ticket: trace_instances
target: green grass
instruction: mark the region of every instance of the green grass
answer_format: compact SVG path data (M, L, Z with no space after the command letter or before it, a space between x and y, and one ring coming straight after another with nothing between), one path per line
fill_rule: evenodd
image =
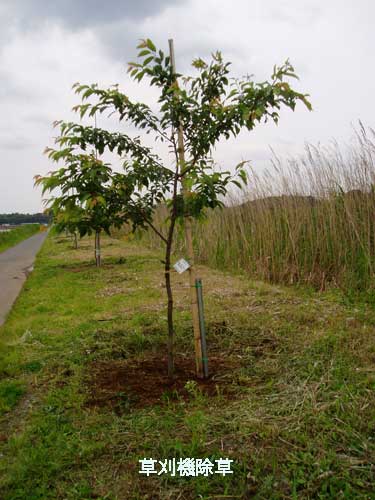
M0 232L0 252L1 252L13 246L30 237L39 231L41 225L37 224L26 224L28 225L23 225L7 232Z
M185 395L166 389L157 402L143 406L129 391L125 367L166 353L165 293L160 256L136 243L103 239L104 267L95 269L91 241L84 239L79 250L73 250L69 241L48 238L8 320L0 329L0 498L5 500L184 499L254 498L259 499L374 499L375 486L375 312L365 304L344 303L337 292L319 293L306 289L282 288L199 267L204 287L210 366L215 369L216 389L207 396L194 381L187 381ZM234 475L187 478L162 476L146 478L139 474L138 460L146 457L161 459L176 457L216 458L232 457ZM178 360L193 353L187 275L174 276ZM125 374L123 381L108 395L103 388L98 395L108 403L97 406L90 403L96 387L92 382L95 372L105 380L117 371ZM167 368L160 359L160 372Z
M0 415L5 413L15 407L20 397L24 394L25 390L19 383L6 380L1 382L0 383Z

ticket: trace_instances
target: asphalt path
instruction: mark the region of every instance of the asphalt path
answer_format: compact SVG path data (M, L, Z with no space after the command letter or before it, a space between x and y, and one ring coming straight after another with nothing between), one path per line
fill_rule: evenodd
M10 248L5 251L0 253L0 326L4 323L6 317L22 288L28 274L31 270L37 253L41 247L47 235L47 232L40 232L25 240L15 246Z

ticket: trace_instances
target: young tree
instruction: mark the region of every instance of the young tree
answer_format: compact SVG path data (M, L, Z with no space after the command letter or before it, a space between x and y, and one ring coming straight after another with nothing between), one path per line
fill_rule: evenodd
M78 240L79 226L84 216L84 210L79 206L73 205L73 202L70 207L69 205L59 207L57 205L52 213L54 230L59 234L65 231L73 237L74 244L74 248L78 250Z
M167 144L173 159L170 165L165 165L159 157L137 137L73 123L62 123L58 142L63 149L53 153L60 158L68 156L74 148L94 147L101 153L108 150L126 157L123 174L118 174L117 186L130 186L131 194L123 205L128 217L135 225L150 226L158 235L165 245L164 271L168 302L168 374L173 375L174 359L173 295L170 276L173 239L177 220L188 223L191 218L200 218L206 209L221 206L231 183L240 187L246 182L245 161L234 167L233 172L216 170L212 156L213 149L220 140L237 136L242 129L252 130L256 124L269 119L278 122L280 107L285 106L294 109L299 100L311 109L307 96L293 90L285 78L296 78L293 67L288 61L280 67L274 67L270 82L254 83L250 77L239 79L229 77L229 63L224 62L220 52L216 52L209 63L199 59L192 62L197 74L193 76L181 78L182 86L176 82L181 75L176 73L170 57L156 48L151 40L142 40L139 46L139 62L129 64L130 75L139 82L146 76L159 91L159 108L156 113L144 103L132 102L116 85L102 90L96 85L74 85L76 93L81 95L82 103L74 108L82 116L94 116L99 112L117 113L118 119L154 135L155 139ZM168 226L165 234L153 225L152 217L155 204L161 201L167 203L169 210ZM199 375L201 360L197 357L197 371Z
M40 176L35 176L35 184L43 187L42 194L59 189L61 194L49 200L49 205L52 211L56 228L59 231L66 229L73 233L78 231L81 237L87 234L95 233L95 260L98 268L101 264L101 252L100 237L102 230L109 235L111 226L120 226L123 222L119 212L120 208L118 194L114 188L114 177L110 166L97 159L95 153L89 154L75 153L73 148L67 148L61 151L47 149L46 152L52 160L57 162L63 159L64 166L44 177Z

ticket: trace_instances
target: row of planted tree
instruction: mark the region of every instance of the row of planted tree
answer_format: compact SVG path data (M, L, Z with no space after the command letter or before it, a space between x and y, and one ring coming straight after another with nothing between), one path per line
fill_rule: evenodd
M231 184L240 188L247 182L246 161L229 170L216 169L212 153L218 142L238 135L242 129L252 130L257 123L270 119L277 123L282 105L293 109L300 100L311 110L307 96L293 90L284 78L296 78L293 67L287 60L280 68L275 66L270 81L255 84L250 77L240 79L228 76L230 63L224 63L220 52L214 53L209 64L200 58L193 61L195 76L183 76L176 72L174 59L173 42L169 41L169 56L157 49L151 40L147 39L139 44L138 62L129 64L130 76L139 82L145 77L149 78L150 85L157 88L159 96L157 111L144 103L134 102L115 85L103 90L96 85L74 85L75 92L81 96L81 103L73 109L80 115L81 123L55 122L60 131L55 147L46 150L50 159L62 166L45 176L36 176L35 183L43 187L43 193L58 192L47 201L51 209L57 229L65 229L81 235L95 233L95 262L100 265L100 235L103 231L109 234L112 227L119 227L126 223L134 229L152 230L165 246L164 272L168 301L168 373L172 377L174 369L173 297L170 277L172 252L176 223L184 224L186 230L190 279L194 283L194 271L191 241L191 220L203 217L206 209L223 206L223 201ZM138 136L81 124L85 115L93 118L102 113L117 116L119 121L148 134L165 145L171 159L168 164ZM154 222L155 210L161 203L168 207L168 217L163 230ZM100 158L108 151L122 159L122 169L120 173ZM196 342L196 357L197 375L202 376L201 354Z

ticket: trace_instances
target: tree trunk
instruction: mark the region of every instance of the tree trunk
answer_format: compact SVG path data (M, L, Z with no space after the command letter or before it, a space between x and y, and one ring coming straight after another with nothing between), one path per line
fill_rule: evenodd
M172 378L174 374L174 335L173 312L173 297L170 272L171 268L171 255L173 242L174 230L178 212L177 209L178 175L178 165L174 178L172 200L173 200L167 239L164 240L166 244L165 259L165 281L168 300L167 316L168 326L168 342L167 346L168 356L168 377Z
M176 196L177 188L177 175L174 182L173 205L170 221L170 224L166 243L165 264L165 281L168 300L167 316L168 324L168 343L167 347L168 357L168 377L172 378L174 374L174 335L173 312L173 297L170 272L171 268L171 256L173 241L174 230L177 212Z
M172 378L174 374L174 335L173 312L173 296L171 284L170 268L170 264L171 252L172 241L168 240L166 248L165 263L165 281L168 300L167 316L168 324L168 342L167 346L168 360L168 377Z
M78 244L77 233L78 232L74 231L74 248L77 249L78 249Z
M98 229L95 234L95 256L96 266L99 267L101 266L101 256L100 237L100 232Z

